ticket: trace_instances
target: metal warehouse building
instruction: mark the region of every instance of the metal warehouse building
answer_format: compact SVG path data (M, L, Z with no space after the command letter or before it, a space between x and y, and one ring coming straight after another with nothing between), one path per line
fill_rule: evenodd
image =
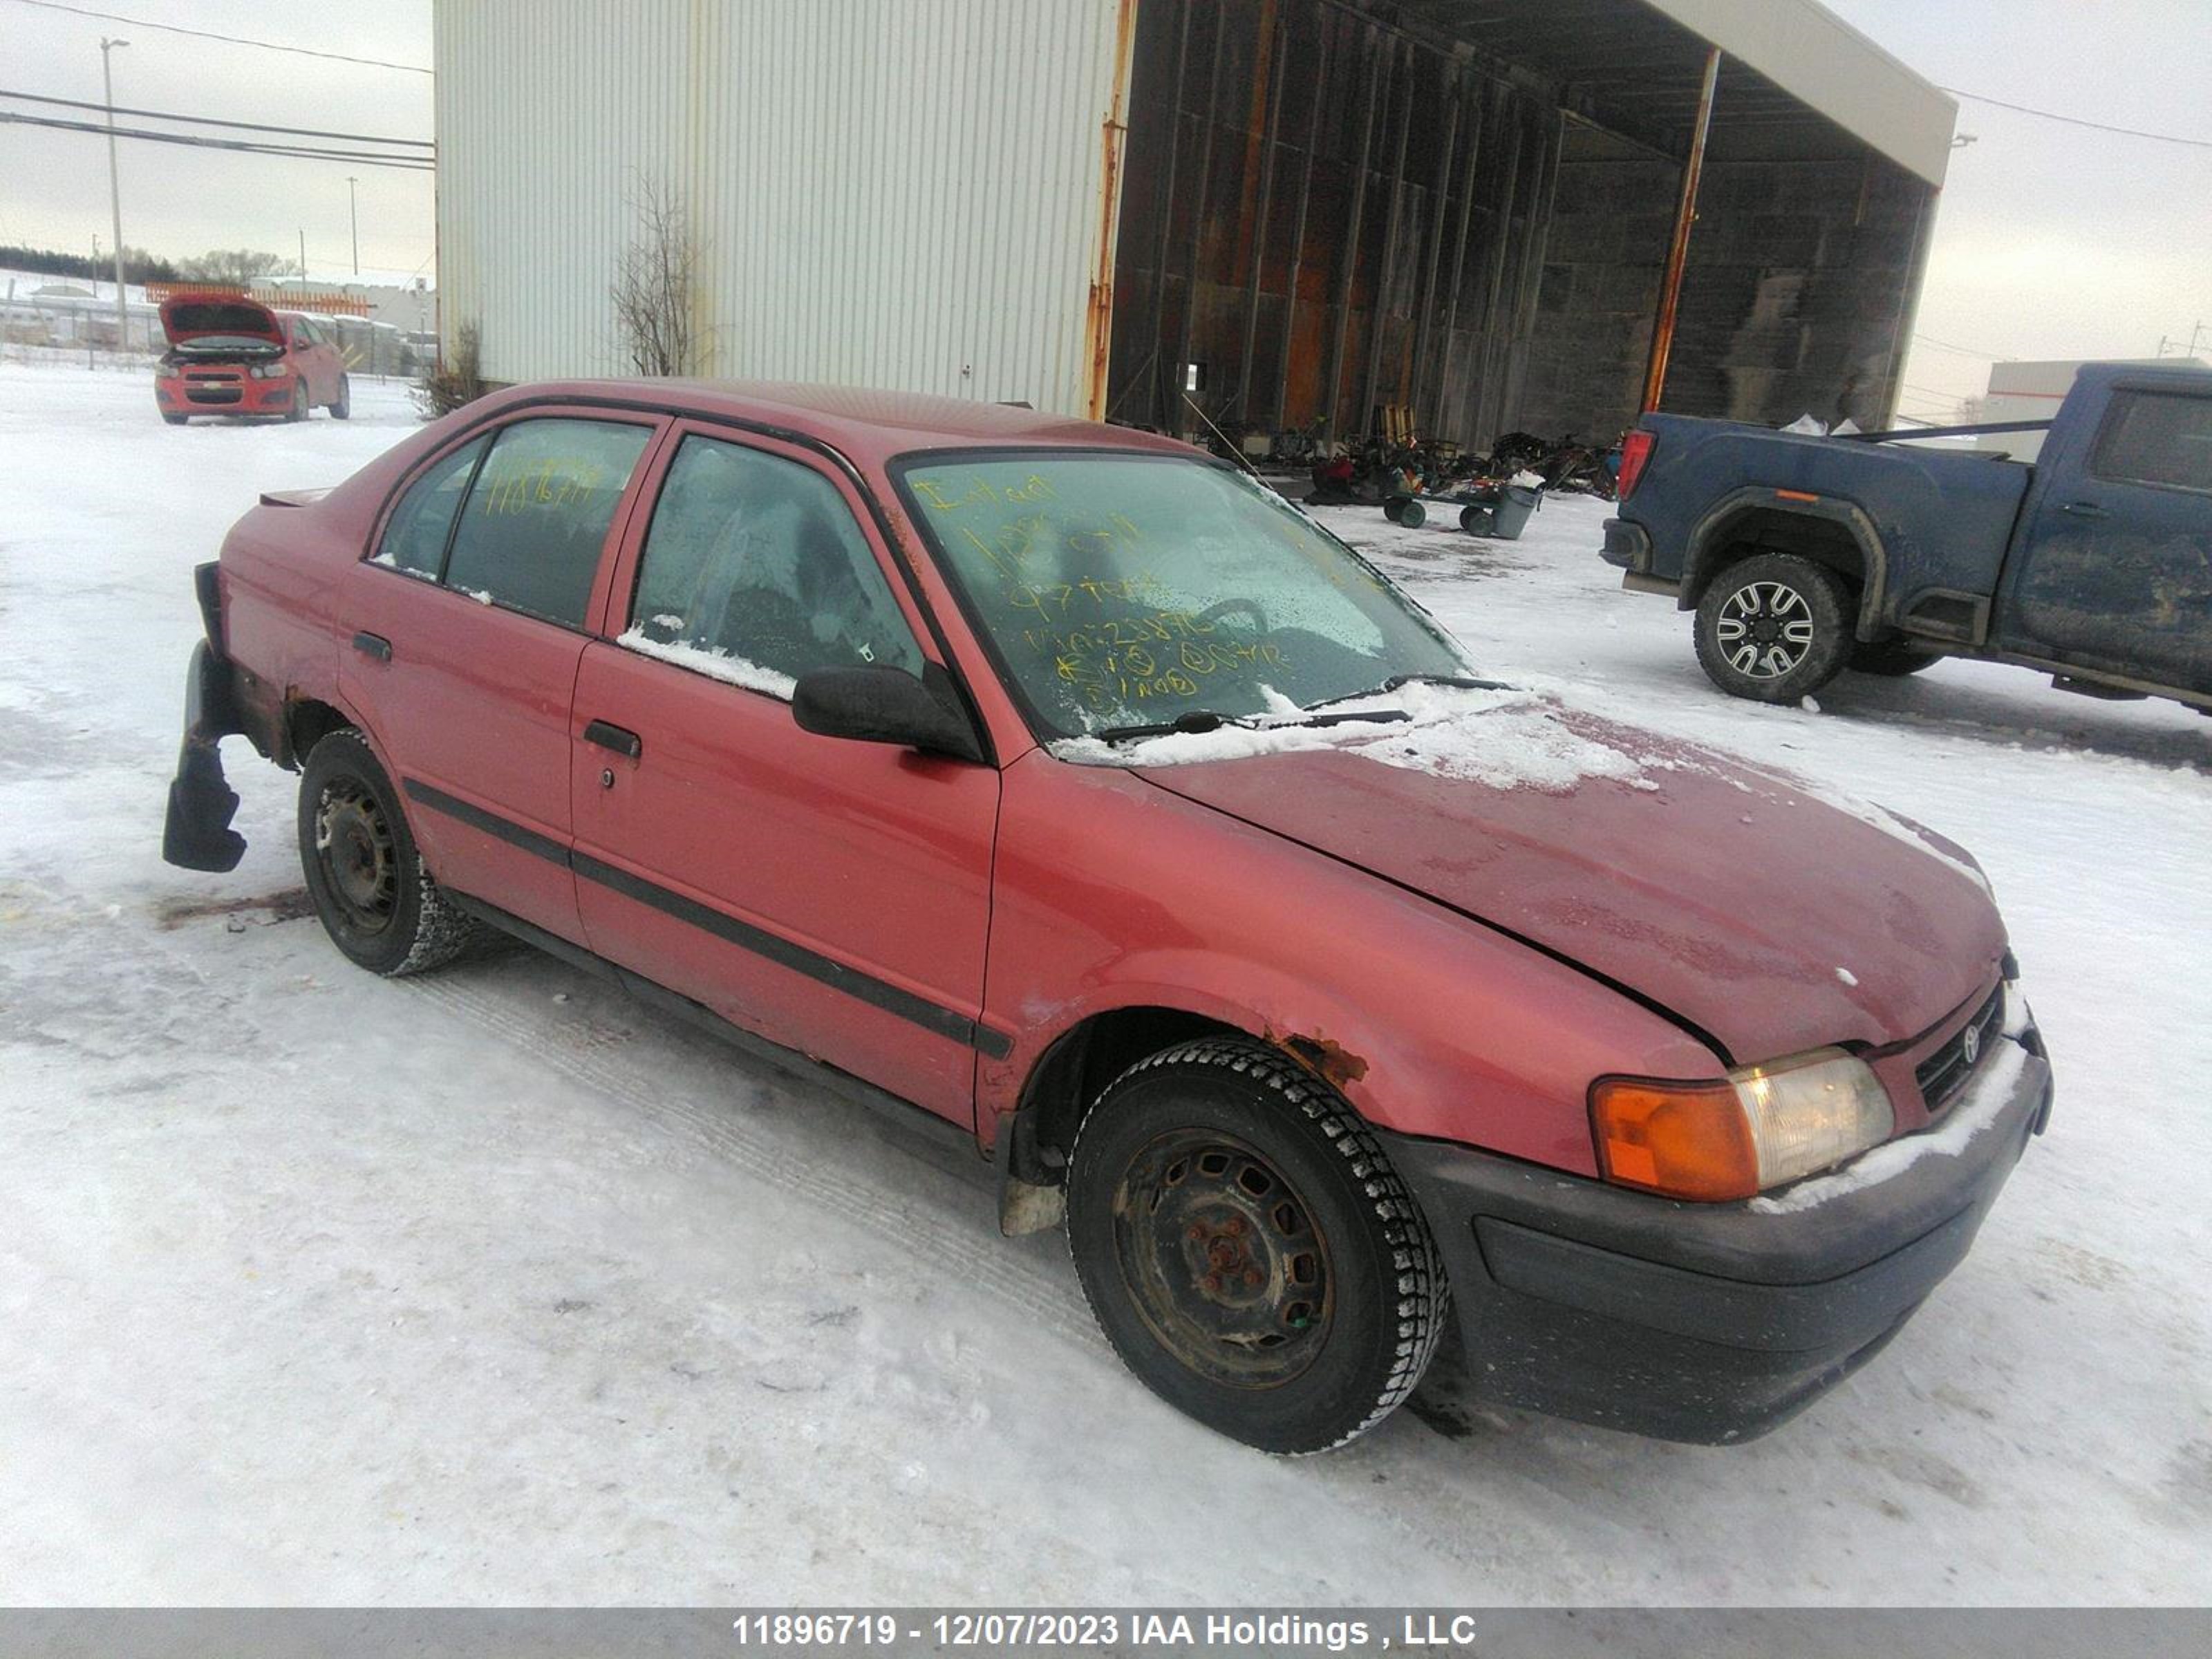
M1672 338L1666 408L1775 422L1809 411L1873 426L1889 415L1956 114L1952 101L1809 0L441 0L436 16L440 295L443 336L475 324L489 379L626 373L608 291L647 182L684 206L698 246L695 316L708 374L895 386L1193 430L1195 404L1224 426L1364 432L1380 406L1407 407L1423 434L1478 443L1510 428L1610 437L1641 407L1656 331ZM1659 331L1669 253L1695 211L1672 328Z

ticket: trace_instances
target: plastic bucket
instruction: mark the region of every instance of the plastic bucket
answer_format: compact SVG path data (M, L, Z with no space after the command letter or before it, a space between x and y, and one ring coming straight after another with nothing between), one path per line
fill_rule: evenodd
M1515 485L1508 485L1492 511L1491 535L1502 539L1518 539L1529 517L1540 505L1541 490Z

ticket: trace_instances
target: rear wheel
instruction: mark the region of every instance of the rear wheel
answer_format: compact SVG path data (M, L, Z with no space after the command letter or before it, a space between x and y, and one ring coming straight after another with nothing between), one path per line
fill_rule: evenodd
M1407 499L1400 508L1396 520L1401 526L1411 529L1419 528L1425 525L1427 515L1425 506L1419 499Z
M350 415L349 386L349 377L342 374L339 380L336 397L329 406L333 417L341 420L349 419Z
M1084 1123L1069 1163L1066 1215L1072 1254L1092 1311L1127 1367L1165 1401L1216 1431L1265 1450L1297 1455L1334 1448L1370 1429L1412 1393L1429 1364L1449 1313L1449 1290L1426 1224L1370 1132L1336 1091L1274 1049L1242 1037L1210 1037L1180 1045L1136 1064L1106 1090Z
M1793 702L1826 684L1844 667L1854 646L1850 592L1842 577L1823 564L1791 554L1761 554L1728 568L1712 580L1698 606L1694 634L1699 663L1717 686L1734 696L1772 702Z
M383 975L405 975L441 966L483 937L482 926L454 905L424 866L387 774L359 731L342 727L318 741L302 771L298 816L299 839L305 882L325 928L338 949L356 964Z

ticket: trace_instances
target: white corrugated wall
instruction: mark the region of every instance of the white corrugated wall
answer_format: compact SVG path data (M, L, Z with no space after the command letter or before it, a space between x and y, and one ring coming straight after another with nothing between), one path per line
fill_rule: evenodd
M485 374L500 381L629 372L612 328L608 294L640 178L666 180L689 207L699 245L700 314L711 374L894 387L1082 412L1088 388L1085 313L1098 252L1103 126L1115 98L1117 0L438 0L436 22L441 314L446 339L469 319L481 328Z

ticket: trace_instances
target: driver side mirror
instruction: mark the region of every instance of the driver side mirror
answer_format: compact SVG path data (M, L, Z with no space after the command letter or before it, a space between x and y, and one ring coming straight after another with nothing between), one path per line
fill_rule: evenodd
M986 758L969 718L959 704L948 677L938 665L926 664L922 678L898 668L883 665L813 670L798 678L792 701L793 719L802 729L819 735L892 744L981 763Z

